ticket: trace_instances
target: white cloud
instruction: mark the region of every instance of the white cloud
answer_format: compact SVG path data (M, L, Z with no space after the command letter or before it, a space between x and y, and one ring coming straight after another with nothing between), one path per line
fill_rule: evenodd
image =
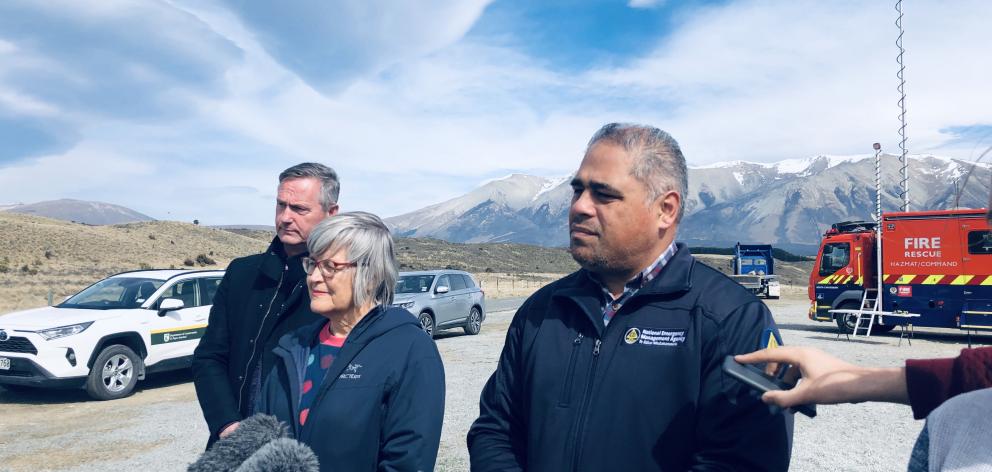
M356 0L333 2L281 2L222 0L248 27L265 50L288 69L293 71L310 85L325 93L336 93L346 88L356 79L379 72L395 63L422 56L458 41L475 22L492 0L436 0L428 3L397 0Z
M350 30L333 32L322 22L308 38L291 37L287 47L316 39L318 46L344 34L370 58L348 63L339 49L303 51L301 58L344 67L344 72L297 67L279 43L279 24L260 29L244 10L236 14L219 5L176 1L188 20L242 52L237 58L219 54L217 93L192 87L161 90L152 99L174 96L193 106L187 115L160 121L91 120L77 149L4 168L0 181L0 202L41 200L69 196L124 203L153 216L218 223L269 224L276 173L295 163L311 159L335 166L343 178L342 205L348 209L367 209L388 217L463 193L484 179L516 170L556 175L574 171L589 135L607 121L641 121L667 129L679 140L693 165L736 159L764 162L824 153L849 154L869 152L871 143L880 140L888 153L896 152L895 14L888 5L846 2L739 2L688 13L678 19L676 29L647 54L620 66L575 73L559 71L511 47L462 36L488 2L481 1L463 6L441 2L437 15L398 8L380 18L357 4L346 3ZM949 148L939 130L956 125L992 123L992 95L986 93L985 26L992 5L979 2L916 3L906 11L910 152L967 155L974 143ZM85 111L0 89L0 106L38 114L59 113L85 120ZM190 43L177 40L177 55L200 55ZM165 197L147 191L149 181L168 191ZM149 72L139 67L126 69L139 76ZM81 73L78 81L99 78ZM413 25L401 25L405 14Z
M798 2L781 3L741 2L694 14L654 52L622 69L596 71L585 78L592 83L606 83L633 96L658 97L673 104L672 111L644 115L671 128L697 163L737 159L766 161L825 152L848 153L866 151L874 141L881 141L890 153L896 148L897 113L894 12L889 5L872 3ZM992 95L985 92L982 77L989 77L992 66L978 58L987 55L984 19L992 15L992 4L975 1L950 4L931 2L915 4L905 17L909 136L911 151L955 152L940 146L947 138L936 131L954 124L992 123Z
M633 8L645 9L650 8L655 8L665 4L665 0L628 0L628 7Z
M18 49L15 44L11 43L11 42L0 39L0 55L6 55L17 51Z
M0 109L7 109L22 115L47 116L56 116L60 113L58 107L35 98L28 95L12 91L8 91L0 90Z

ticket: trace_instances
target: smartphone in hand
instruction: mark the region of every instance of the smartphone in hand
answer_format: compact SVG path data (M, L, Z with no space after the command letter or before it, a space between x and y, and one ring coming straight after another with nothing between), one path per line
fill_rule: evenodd
M724 361L723 366L723 371L741 382L762 393L773 390L787 390L795 386L780 379L767 374L758 368L751 365L744 365L735 361L734 356L727 356ZM815 405L799 405L792 408L811 418L816 417L816 412Z

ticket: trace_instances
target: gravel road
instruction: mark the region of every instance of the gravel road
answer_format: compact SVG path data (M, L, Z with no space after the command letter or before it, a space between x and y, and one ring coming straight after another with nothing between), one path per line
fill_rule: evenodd
M118 470L182 470L199 455L207 436L188 371L151 375L130 398L109 402L90 402L83 391L34 391L29 394L10 392L0 388L0 471L57 470L77 471ZM909 406L882 404L820 406L815 420L797 415L792 471L904 470L911 448L923 422L913 420ZM489 315L479 336L466 336L459 329L441 333L436 341L446 364L447 400L438 471L468 470L464 435L477 414L479 393L495 366L513 310L523 299L490 300ZM952 357L967 344L964 335L954 331L918 330L911 346L892 335L853 340L837 339L833 325L806 320L807 301L803 295L793 294L786 298L768 301L787 344L816 346L851 362L877 366L898 366L907 358ZM992 338L978 337L980 343L992 343Z

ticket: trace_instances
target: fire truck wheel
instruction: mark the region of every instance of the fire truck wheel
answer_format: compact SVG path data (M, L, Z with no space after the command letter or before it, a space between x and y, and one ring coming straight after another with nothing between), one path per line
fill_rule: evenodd
M853 314L839 314L834 318L839 329L842 333L853 333L857 318L857 316ZM859 308L859 303L852 301L848 301L840 304L836 309L855 310Z

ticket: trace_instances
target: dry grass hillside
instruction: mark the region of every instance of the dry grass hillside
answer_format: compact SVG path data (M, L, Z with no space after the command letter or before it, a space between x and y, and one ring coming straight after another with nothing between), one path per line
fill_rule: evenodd
M423 238L399 238L396 242L397 257L402 270L418 270L444 268L456 269L476 273L569 273L577 269L577 265L565 249L510 243L469 244L453 243L435 239Z
M273 236L273 232L256 230L227 230L203 227L185 223L159 221L107 226L93 226L21 214L0 212L0 314L45 305L49 294L57 301L106 276L123 271L147 268L224 268L232 259L264 250ZM474 274L490 297L523 296L566 273L576 270L577 266L564 249L516 244L457 244L434 239L400 238L396 242L397 256L403 270L450 268L465 270ZM804 289L811 264L776 262L782 283ZM700 255L702 261L724 272L729 272L730 256Z
M397 238L394 244L401 270L405 271L447 268L467 271L474 273L519 273L562 274L569 273L577 269L577 265L565 249L510 243L467 244L455 243L429 238ZM271 242L275 232L261 230L236 228L227 230L245 236Z
M794 296L806 293L809 276L813 266L813 262L787 262L775 259L775 272L779 281L783 286L783 295L790 294ZM731 262L732 256L724 255L698 254L695 257L708 265L717 269L726 274L732 274L732 269Z
M108 226L92 226L27 215L0 212L0 313L45 305L50 291L56 301L110 274L143 268L223 268L234 258L264 250L267 242L216 229L205 228L185 223L160 221Z

